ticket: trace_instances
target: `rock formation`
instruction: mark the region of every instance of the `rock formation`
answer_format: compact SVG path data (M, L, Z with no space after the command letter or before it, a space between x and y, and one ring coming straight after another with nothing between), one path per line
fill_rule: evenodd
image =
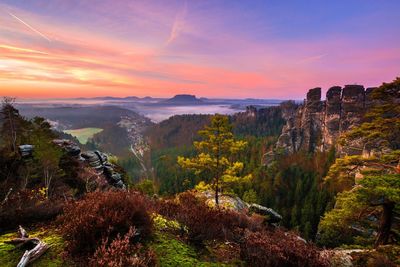
M282 220L282 216L274 210L258 204L253 203L249 205L249 209L248 207L250 213L256 213L260 215L262 215L266 217L266 222L270 223L268 224L273 224L278 223Z
M56 139L52 142L56 145L62 148L67 154L68 155L72 157L79 158L81 153L81 150L79 146L73 142L69 140L63 139Z
M107 155L101 152L96 150L97 151L91 151L85 152L81 154L82 158L84 158L85 162L87 162L89 166L93 168L100 174L104 174L108 182L108 183L117 188L125 189L126 187L122 180L122 175L114 170L114 165L109 162L108 163L108 159Z
M302 105L298 106L288 103L281 104L283 117L286 121L286 125L283 127L282 132L277 142L276 149L291 153L301 150L311 152L318 150L326 150L330 148L334 145L341 134L360 124L365 113L369 108L375 104L370 95L374 88L368 88L366 91L362 85L346 85L343 89L338 86L331 87L327 92L325 101L321 101L321 88L315 88L308 91L307 97ZM347 154L361 154L363 147L358 147L356 143L353 147L339 148L339 152Z
M114 170L114 165L109 162L107 155L97 150L95 151L90 151L82 152L79 146L73 142L69 140L57 139L52 142L62 148L66 153L68 155L83 161L86 165L87 164L96 171L99 176L104 175L104 176L109 184L116 188L125 189L126 187L122 179L122 175Z

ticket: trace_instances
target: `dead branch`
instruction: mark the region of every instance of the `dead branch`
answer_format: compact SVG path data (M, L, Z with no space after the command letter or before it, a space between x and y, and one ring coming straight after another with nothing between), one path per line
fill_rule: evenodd
M13 188L10 188L5 197L3 201L2 201L0 206L2 206L8 201L9 197L13 190Z
M24 267L36 260L48 250L49 246L38 238L29 238L29 236L25 229L20 226L19 227L18 231L19 237L5 242L6 243L12 244L16 246L16 248L19 248L26 245L34 245L33 249L27 250L26 250L19 262L17 266L18 267Z

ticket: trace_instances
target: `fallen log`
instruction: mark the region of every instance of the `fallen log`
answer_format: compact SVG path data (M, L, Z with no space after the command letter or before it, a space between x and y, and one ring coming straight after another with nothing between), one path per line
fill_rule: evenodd
M18 231L19 235L20 236L4 243L14 244L17 248L27 245L34 246L32 249L28 250L25 251L17 266L18 267L24 267L36 260L48 250L49 246L38 238L29 238L29 236L25 229L20 226L19 227Z

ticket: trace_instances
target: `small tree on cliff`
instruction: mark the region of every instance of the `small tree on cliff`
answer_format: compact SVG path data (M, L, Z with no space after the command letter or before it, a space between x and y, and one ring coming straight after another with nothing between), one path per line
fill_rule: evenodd
M219 115L217 114L212 118L210 126L205 126L205 128L199 131L199 135L204 139L198 142L194 142L195 149L197 150L197 156L190 158L178 157L178 164L184 168L194 170L196 174L205 173L210 177L211 186L215 191L215 201L218 206L219 203L219 192L221 192L232 184L244 179L250 179L250 175L244 177L240 177L240 173L243 169L243 163L239 161L234 161L234 155L243 150L247 143L245 141L235 140L232 131L232 127L229 122L227 116Z

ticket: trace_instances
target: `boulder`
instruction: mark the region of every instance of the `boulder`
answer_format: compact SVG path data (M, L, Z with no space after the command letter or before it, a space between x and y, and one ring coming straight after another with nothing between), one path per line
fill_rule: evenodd
M111 179L113 183L118 183L116 182L122 181L122 177L121 174L115 172L109 177L110 179L110 181Z
M113 166L109 163L107 161L107 163L103 165L103 171L106 176L110 176L111 178L112 173L113 175L114 170Z
M79 146L75 143L69 140L65 139L56 139L52 142L62 148L68 155L72 157L79 158L81 153L81 150Z
M122 180L119 180L117 183L113 184L114 187L119 188L125 190L126 188L126 187Z
M125 189L126 187L122 180L122 175L114 170L114 166L110 163L109 164L107 155L97 150L95 151L88 151L81 154L81 155L87 163L99 173L102 173L105 177L107 179L108 183L118 188Z
M265 221L270 224L274 224L278 223L282 220L282 216L272 209L258 204L250 204L244 201L240 198L236 196L228 194L221 194L219 197L219 206L225 208L230 209L241 212L242 211L247 211L250 213L255 213L261 215L265 217ZM215 192L211 190L206 190L208 191L199 192L202 196L206 198L206 203L210 206L215 206Z
M237 211L241 211L247 208L248 204L238 197L233 195L227 194L220 194L219 197L219 205L222 207L235 210ZM207 199L206 202L209 206L215 206L215 192L211 190L206 190L208 191L203 191L199 193L204 196Z
M89 165L90 166L100 172L103 172L103 159L99 151L88 151L81 154L81 155L84 159Z
M29 157L33 155L34 147L33 145L25 144L24 145L20 145L19 148L20 155L23 157Z
M266 222L270 224L278 223L282 220L282 216L278 213L272 209L258 204L254 204L254 203L249 205L249 212L252 213L256 213L260 215L262 215L266 217Z

